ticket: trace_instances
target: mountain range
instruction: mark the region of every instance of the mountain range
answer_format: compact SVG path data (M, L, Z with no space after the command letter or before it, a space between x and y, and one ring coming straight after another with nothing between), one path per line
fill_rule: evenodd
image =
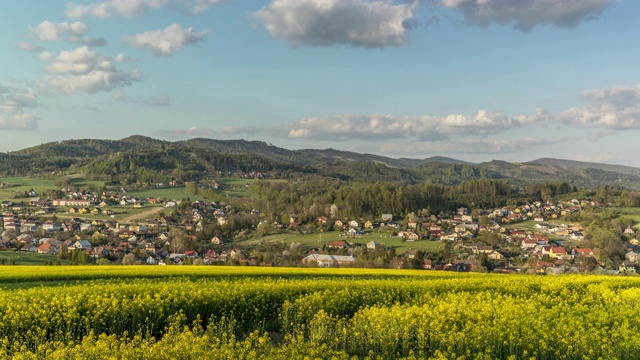
M473 163L446 157L436 156L423 159L396 158L331 149L311 149L291 150L278 147L259 141L233 140L219 140L200 138L171 142L138 135L116 140L84 139L52 142L16 151L0 154L0 175L36 175L54 172L71 173L88 173L103 180L134 181L152 180L160 176L166 178L178 177L184 180L198 180L202 174L257 171L264 172L285 172L296 175L315 174L344 180L365 181L385 181L407 183L418 183L427 181L443 184L453 184L472 179L500 179L519 185L536 182L566 181L575 186L588 188L607 185L640 190L640 168L627 166L547 158L520 163L511 163L497 160L481 163Z

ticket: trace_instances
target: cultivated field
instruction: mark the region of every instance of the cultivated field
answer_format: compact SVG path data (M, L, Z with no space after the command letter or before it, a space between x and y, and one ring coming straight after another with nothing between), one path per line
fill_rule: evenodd
M552 277L441 272L346 269L302 269L239 267L156 266L28 267L2 267L0 274L0 357L32 359L52 358L97 359L294 359L303 358L338 359L367 358L371 359L418 358L449 359L637 359L640 355L640 308L640 277L568 276Z

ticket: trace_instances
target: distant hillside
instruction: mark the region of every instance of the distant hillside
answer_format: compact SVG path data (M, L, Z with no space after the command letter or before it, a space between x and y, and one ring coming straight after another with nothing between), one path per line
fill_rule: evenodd
M186 181L195 181L212 176L228 176L235 173L264 172L278 177L291 178L312 175L352 181L416 184L426 182L451 185L474 179L500 179L518 185L540 182L567 182L575 186L589 188L605 185L620 186L640 191L640 169L626 166L582 162L554 159L541 159L525 163L511 163L497 160L479 164L438 156L422 159L401 158L397 159L376 155L329 149L288 150L259 141L233 140L218 140L201 138L172 142L135 135L119 140L82 139L52 142L5 154L0 153L0 174L4 175L85 174L89 177L109 182L129 183L136 182L163 182L175 179Z
M434 156L432 157L426 158L422 161L423 163L438 162L448 164L472 165L476 165L477 164L473 163L456 159L440 156Z
M584 169L592 168L593 169L598 169L622 174L633 175L640 175L640 168L621 165L616 165L599 163L587 162L549 158L542 158L528 162L528 164L534 164L553 165L561 168Z

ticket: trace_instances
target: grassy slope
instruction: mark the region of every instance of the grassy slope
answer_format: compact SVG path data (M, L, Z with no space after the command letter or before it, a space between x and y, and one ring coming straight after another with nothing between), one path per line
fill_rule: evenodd
M54 186L52 181L35 179L24 177L0 177L0 182L21 185L14 187L4 189L0 189L0 201L11 201L15 202L28 201L31 197L21 198L14 198L15 194L23 193L32 189L40 193L49 189L55 189L59 187Z
M434 241L424 240L413 242L403 242L399 237L393 237L388 233L381 233L375 232L367 232L366 235L359 238L345 237L339 236L342 232L330 232L299 235L301 234L276 234L244 241L239 244L247 244L265 242L276 242L283 241L288 244L295 242L299 242L307 249L321 246L336 240L345 240L350 243L362 244L363 245L372 240L389 247L395 247L398 254L401 254L410 249L416 249L431 252L438 252L444 247L443 243Z

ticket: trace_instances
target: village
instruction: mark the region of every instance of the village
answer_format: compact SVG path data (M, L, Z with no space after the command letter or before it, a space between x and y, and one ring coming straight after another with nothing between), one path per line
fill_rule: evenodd
M606 257L602 249L589 247L585 230L578 224L564 220L570 215L600 205L588 199L551 202L542 202L492 209L460 209L436 214L408 214L403 217L392 214L383 214L377 219L345 220L322 216L305 225L297 215L283 214L283 221L270 222L257 210L237 209L224 203L214 202L132 197L123 192L79 190L63 191L54 199L39 197L34 192L29 202L16 203L2 201L2 226L0 248L5 251L16 251L50 255L76 263L173 265L178 264L224 264L265 266L374 267L412 268L434 270L556 274L574 272L597 272L615 274L634 274L640 256L635 231L630 225L623 230L626 255L616 263ZM305 246L295 242L273 247L273 251L263 249L257 253L252 246L262 237L274 233L325 234L326 242ZM149 209L149 219L115 218L118 207L132 209ZM427 251L417 245L427 243L436 245L441 251ZM403 246L385 245L400 241ZM384 257L385 263L375 259Z

